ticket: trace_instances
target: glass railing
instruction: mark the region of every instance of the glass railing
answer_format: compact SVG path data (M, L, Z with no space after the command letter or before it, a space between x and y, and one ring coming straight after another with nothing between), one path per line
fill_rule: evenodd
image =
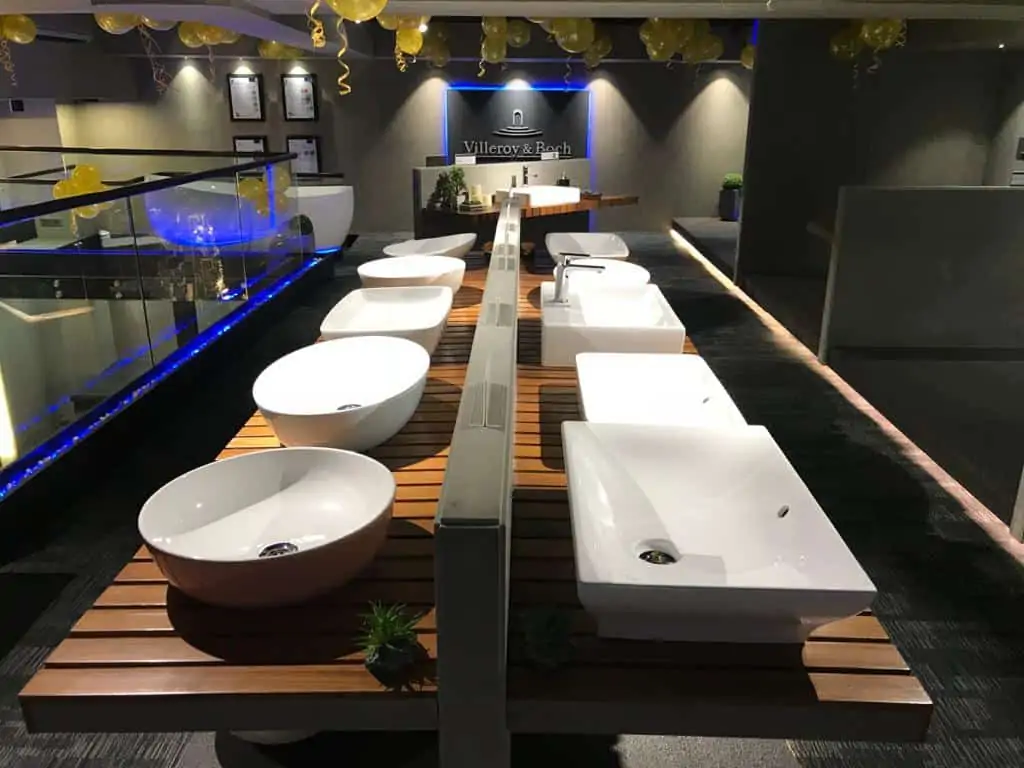
M288 280L313 265L316 234L288 172L289 155L220 159L220 166L188 172L145 173L117 180L100 169L104 159L79 155L60 170L40 168L29 177L4 177L4 191L19 187L22 205L0 211L0 468L0 500L22 476L52 459L69 434L116 411L126 396L136 397L139 383L174 364ZM71 184L71 196L54 200L56 183ZM152 166L182 157L157 157ZM195 164L207 165L213 158L200 157ZM27 178L45 183L21 184Z

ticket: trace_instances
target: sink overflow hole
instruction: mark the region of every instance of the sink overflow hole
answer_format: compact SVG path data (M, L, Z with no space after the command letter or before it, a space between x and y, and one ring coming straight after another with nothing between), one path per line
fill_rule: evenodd
M777 516L780 518L784 518L790 511L790 507L787 505L783 505L777 512Z
M261 550L258 555L259 559L278 557L292 554L298 552L298 546L290 542L279 542L268 545Z
M336 412L341 412L359 408L362 407L358 404L345 404L336 408Z
M676 562L676 558L664 551L651 549L643 551L638 555L639 559L652 564L671 564Z

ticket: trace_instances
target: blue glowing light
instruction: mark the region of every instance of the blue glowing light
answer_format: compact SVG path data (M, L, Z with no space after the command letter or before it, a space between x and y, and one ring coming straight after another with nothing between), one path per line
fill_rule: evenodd
M172 245L212 247L249 243L276 235L288 218L278 214L273 199L265 213L261 214L250 201L239 199L234 182L194 182L194 183L143 194L146 212L152 233Z
M43 470L149 391L260 307L264 305L320 263L321 259L312 259L265 289L251 296L247 302L197 336L187 345L178 349L134 382L128 392L116 398L111 398L65 429L0 472L0 500L5 498L26 481ZM170 329L167 334L176 333L178 329Z
M753 24L752 31L749 40L750 44L756 45L758 40L760 19L754 19Z
M314 250L316 255L326 255L335 253L339 249L333 245L329 247L322 248Z

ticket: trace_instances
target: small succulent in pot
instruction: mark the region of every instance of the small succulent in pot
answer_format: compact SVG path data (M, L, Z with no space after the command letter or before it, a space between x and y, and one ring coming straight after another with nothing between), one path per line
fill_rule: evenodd
M743 176L739 173L728 173L723 176L722 189L725 190L742 190L743 186Z
M397 687L409 681L417 664L424 655L424 650L418 641L415 627L421 617L414 614L401 604L387 605L375 601L371 606L371 612L363 616L362 634L359 641L365 656L365 667L387 687Z
M729 173L724 176L718 202L719 216L723 221L738 221L741 216L743 180L742 174L736 173Z

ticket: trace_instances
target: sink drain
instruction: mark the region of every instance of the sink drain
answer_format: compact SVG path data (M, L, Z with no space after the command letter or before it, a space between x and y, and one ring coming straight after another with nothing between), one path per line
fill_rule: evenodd
M358 404L345 404L336 408L336 412L340 412L347 411L360 408L362 406Z
M294 544L290 542L279 542L268 545L261 550L258 555L259 559L279 557L292 554L298 552L299 548Z
M676 562L676 558L667 552L660 550L650 549L642 552L638 555L639 559L652 564L671 564Z

